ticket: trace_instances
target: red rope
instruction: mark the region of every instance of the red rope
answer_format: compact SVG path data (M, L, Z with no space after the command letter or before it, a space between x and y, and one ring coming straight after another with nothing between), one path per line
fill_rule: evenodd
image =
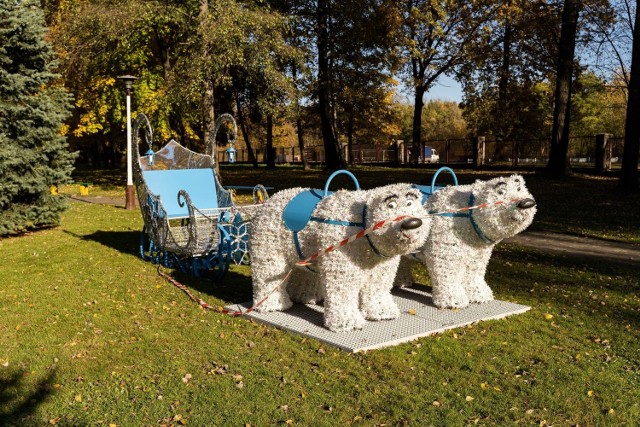
M292 273L293 269L289 271L280 284L261 300L251 307L243 311L242 309L235 310L231 310L223 308L217 308L212 306L200 298L195 296L187 287L172 277L163 272L159 264L157 270L159 275L187 294L189 298L200 305L203 309L207 309L234 316L239 316L247 314L253 311L262 304L281 286L286 283Z

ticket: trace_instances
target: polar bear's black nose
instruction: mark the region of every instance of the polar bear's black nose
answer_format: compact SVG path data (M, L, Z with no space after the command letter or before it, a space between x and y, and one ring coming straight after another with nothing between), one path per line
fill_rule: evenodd
M517 207L520 209L528 209L533 207L536 206L536 202L532 199L530 198L526 198L517 203Z
M401 225L401 229L406 230L410 230L418 228L422 225L422 221L421 219L412 217L402 221Z

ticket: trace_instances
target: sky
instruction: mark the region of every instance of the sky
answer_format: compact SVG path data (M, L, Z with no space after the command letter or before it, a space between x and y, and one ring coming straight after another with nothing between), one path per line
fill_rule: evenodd
M454 101L460 103L462 100L462 86L452 78L445 75L442 75L438 80L425 95L425 103L431 100L439 99L442 100Z
M457 103L461 103L463 94L461 85L452 78L443 74L424 96L424 102L426 103L431 100L440 99L438 100L453 101ZM402 101L413 105L414 96L411 88L408 88L402 84L399 88Z

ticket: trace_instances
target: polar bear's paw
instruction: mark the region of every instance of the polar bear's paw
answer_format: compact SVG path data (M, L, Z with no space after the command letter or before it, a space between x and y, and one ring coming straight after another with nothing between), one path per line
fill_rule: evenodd
M363 302L361 306L361 311L364 317L369 320L386 320L395 319L400 316L400 311L390 295L383 298L378 298Z
M360 312L356 310L355 312L346 313L342 312L329 312L325 313L325 326L330 330L334 332L343 332L358 329L362 329L366 321Z
M494 300L493 291L485 284L481 284L481 285L469 287L465 290L470 303L483 303Z
M284 311L292 307L293 303L287 294L273 294L264 300L262 299L254 298L254 305L256 305L255 310L259 312L263 312Z
M434 292L432 298L435 306L441 309L446 309L463 308L468 306L470 302L468 296L464 293L453 294L451 293L440 293Z

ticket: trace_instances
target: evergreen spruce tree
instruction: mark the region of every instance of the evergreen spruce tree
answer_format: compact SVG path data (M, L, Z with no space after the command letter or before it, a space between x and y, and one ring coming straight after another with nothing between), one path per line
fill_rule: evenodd
M71 97L62 87L55 84L59 76L54 73L55 53L45 38L47 30L43 12L37 0L0 0L0 236L18 233L31 229L58 224L61 212L68 206L64 198L51 194L50 186L70 183L75 154L68 151L66 139L60 132L64 121L70 113Z

